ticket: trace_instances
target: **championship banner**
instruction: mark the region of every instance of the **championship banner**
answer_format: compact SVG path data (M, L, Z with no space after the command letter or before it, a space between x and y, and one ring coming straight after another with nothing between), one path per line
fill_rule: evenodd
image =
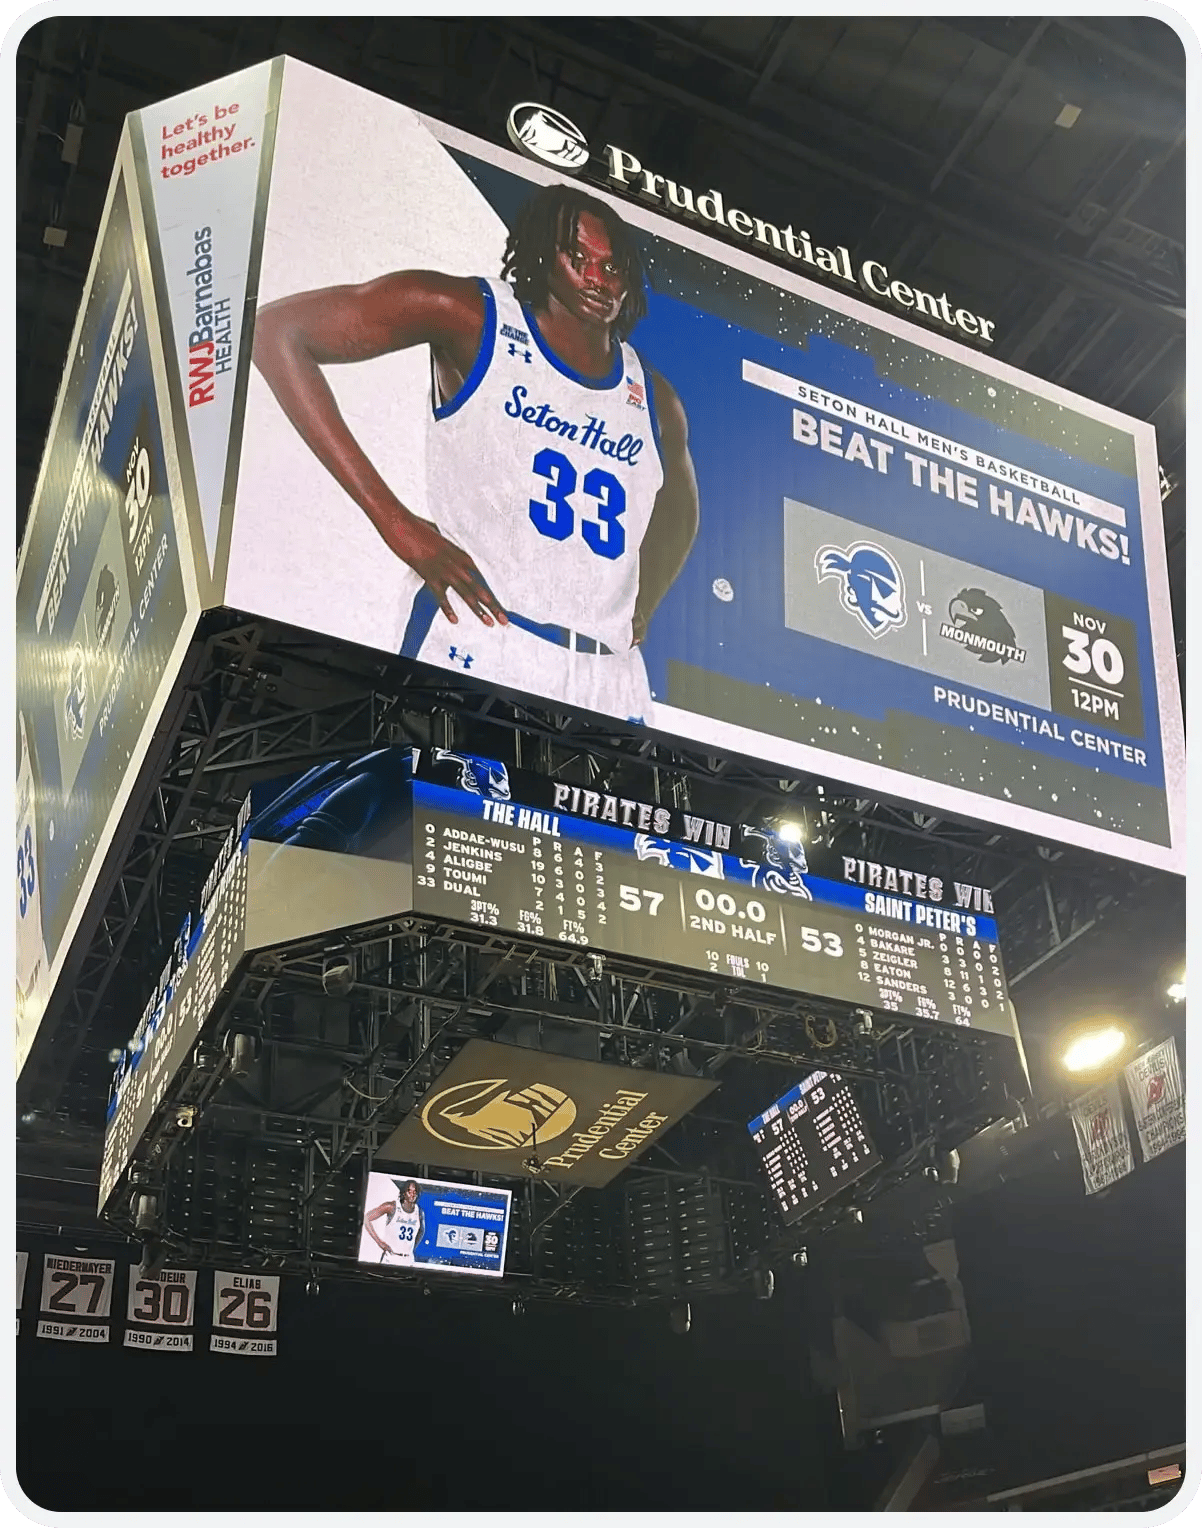
M684 188L641 164L632 147L586 142L573 125L526 102L510 137L523 153L494 147L289 59L281 80L225 604L410 659L503 690L884 795L1180 873L1184 864L1184 755L1153 428L1012 368L956 340L987 335L991 322L889 277L885 267L734 206L733 188ZM889 300L896 313L858 302L856 288ZM707 237L707 224L739 236L743 249ZM905 308L942 325L942 334L906 322Z
M162 361L128 134L124 136L46 446L18 562L16 591L17 877L17 1072L24 1064L55 981L181 663L198 607L190 545L164 400L159 391Z
M1118 1085L1117 1081L1094 1088L1070 1103L1070 1113L1082 1166L1086 1194L1093 1194L1107 1188L1133 1170L1134 1162Z
M1125 1068L1125 1078L1143 1158L1145 1162L1186 1140L1184 1087L1174 1037L1169 1038L1138 1057Z
M107 1342L111 1333L108 1323L114 1280L115 1260L66 1257L45 1254L44 1259L40 1310L51 1319L40 1319L37 1328L38 1338L81 1342Z
M536 1175L550 1181L595 1187L606 1185L718 1086L713 1081L612 1066L473 1038L436 1079L427 1094L380 1149L378 1160L434 1164L518 1177Z
M264 63L140 111L132 118L148 181L162 282L178 384L177 416L186 423L179 449L191 459L208 569L217 561L221 512L229 475L237 470L236 392L244 353L246 299L261 166L266 144L273 64Z
M192 1324L195 1320L196 1270L164 1269L151 1276L140 1275L136 1267L130 1268L124 1347L192 1352L193 1346Z
M263 1335L276 1332L280 1282L279 1276L239 1273L215 1272L213 1276L213 1310L210 1352L249 1356L276 1356L276 1337Z

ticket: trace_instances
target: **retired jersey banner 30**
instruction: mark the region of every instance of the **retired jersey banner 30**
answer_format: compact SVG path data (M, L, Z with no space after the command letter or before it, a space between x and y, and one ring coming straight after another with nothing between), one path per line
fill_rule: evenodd
M1184 762L1153 429L705 236L707 219L782 250L809 236L752 219L711 190L697 199L692 226L491 146L290 60L283 71L225 603L395 653L506 689L923 805L1179 871L1182 867ZM603 159L604 146L578 143L573 168Z

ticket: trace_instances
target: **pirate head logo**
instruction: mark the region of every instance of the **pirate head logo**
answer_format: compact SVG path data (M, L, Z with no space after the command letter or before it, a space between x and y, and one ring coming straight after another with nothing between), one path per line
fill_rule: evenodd
M506 765L502 762L471 754L457 752L435 747L430 755L434 764L449 764L455 766L457 786L461 789L479 795L486 795L492 799L506 801L510 800L510 786Z
M760 840L762 860L743 860L743 865L751 869L752 885L783 895L790 895L805 899L813 899L803 877L808 871L808 863L804 847L800 842L783 839L780 834L743 825L742 832L744 839Z
M819 582L831 577L841 581L841 598L844 608L857 617L868 632L875 638L892 628L904 626L907 616L904 579L900 567L887 551L873 543L857 542L845 549L829 546L819 549L814 559Z
M538 103L525 102L514 106L507 117L507 135L517 149L542 163L571 174L578 173L589 160L589 149L584 135L574 122L561 113Z
M1025 653L1018 647L1014 630L996 599L980 588L965 588L950 601L948 609L951 625L960 636L956 638L983 663L1005 663L1025 660Z
M485 1151L507 1151L540 1146L566 1132L576 1120L576 1103L558 1088L539 1082L515 1090L508 1085L508 1078L483 1078L452 1086L440 1092L423 1105L420 1117L425 1129L438 1140L461 1149Z
M637 833L634 840L636 856L641 861L653 861L664 866L724 880L723 860L721 851L706 850L693 845L680 844L667 839L653 837L645 833Z
M83 738L87 714L88 687L83 651L80 644L75 644L71 652L67 691L64 701L64 716L68 734L77 741Z

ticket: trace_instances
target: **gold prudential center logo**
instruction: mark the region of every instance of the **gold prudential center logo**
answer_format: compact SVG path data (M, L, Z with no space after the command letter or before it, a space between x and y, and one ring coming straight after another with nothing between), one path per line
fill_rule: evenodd
M540 1081L513 1089L505 1076L460 1082L437 1093L422 1106L420 1117L425 1130L434 1138L461 1151L500 1152L531 1150L538 1163L527 1163L528 1170L568 1169L595 1151L604 1160L622 1162L668 1122L671 1116L652 1111L638 1118L632 1126L619 1129L647 1098L648 1094L621 1086L600 1106L591 1124L573 1132L566 1144L562 1139L577 1121L578 1107L573 1098L559 1088ZM543 1156L542 1147L558 1139L561 1144L554 1154Z

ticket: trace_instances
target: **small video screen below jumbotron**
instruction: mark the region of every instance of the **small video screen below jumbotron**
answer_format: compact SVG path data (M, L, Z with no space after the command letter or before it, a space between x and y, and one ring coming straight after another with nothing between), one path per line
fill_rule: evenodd
M848 1083L838 1074L816 1071L797 1084L747 1125L749 1132L786 1225L794 1222L878 1165L881 1161Z

